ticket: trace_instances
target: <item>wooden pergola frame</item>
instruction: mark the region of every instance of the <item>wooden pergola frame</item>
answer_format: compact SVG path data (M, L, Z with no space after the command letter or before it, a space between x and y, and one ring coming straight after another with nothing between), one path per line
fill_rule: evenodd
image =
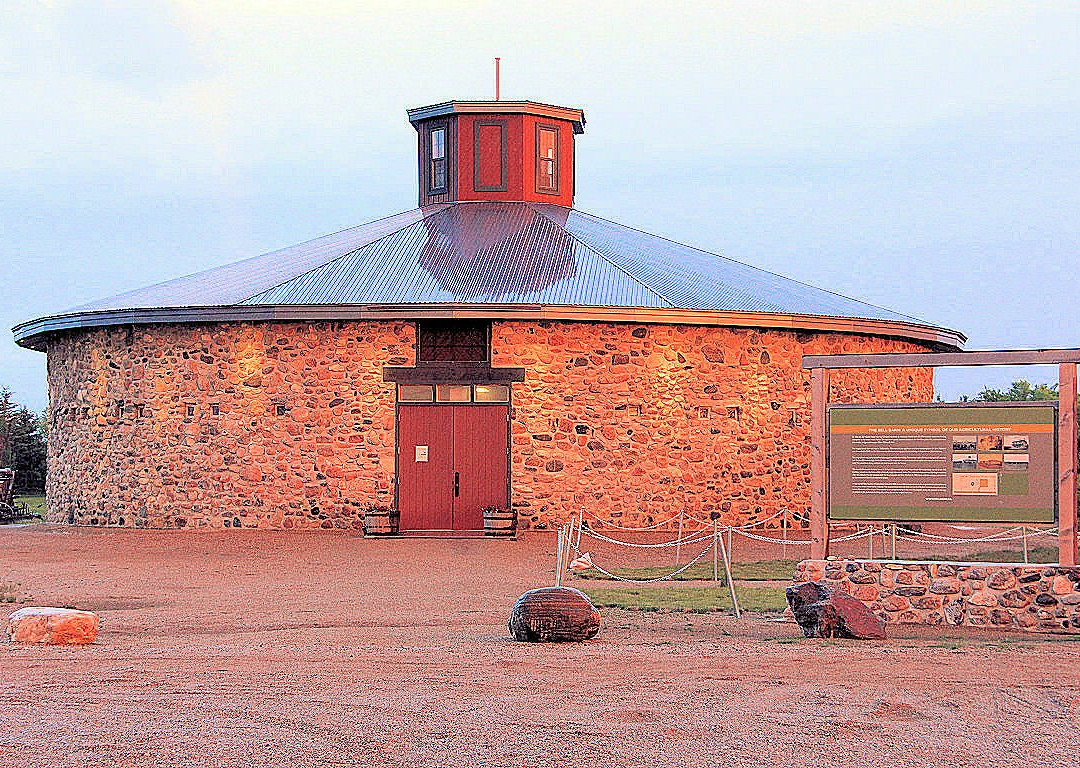
M1058 531L1059 565L1077 566L1077 507L1078 503L1077 468L1077 365L1080 361L1080 349L1046 349L954 352L946 353L908 353L809 355L803 357L803 368L811 371L812 492L811 497L811 559L825 559L829 552L829 523L827 501L826 412L829 401L830 371L838 369L909 368L1057 364L1059 368L1058 451Z

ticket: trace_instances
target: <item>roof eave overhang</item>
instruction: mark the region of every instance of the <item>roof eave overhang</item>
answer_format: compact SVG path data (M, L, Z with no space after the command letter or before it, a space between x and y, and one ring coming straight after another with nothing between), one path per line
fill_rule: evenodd
M28 349L45 351L48 336L57 332L119 326L189 323L372 320L410 320L444 318L510 320L550 320L701 325L832 332L891 337L924 343L939 351L960 351L968 339L961 332L913 322L797 314L636 307L598 307L565 305L439 303L431 304L267 305L242 305L104 310L50 316L21 323L13 328L16 343Z
M437 117L455 114L525 114L568 121L572 123L575 135L584 133L585 117L582 110L528 101L449 101L443 103L408 109L407 114L411 123L415 126L418 122Z

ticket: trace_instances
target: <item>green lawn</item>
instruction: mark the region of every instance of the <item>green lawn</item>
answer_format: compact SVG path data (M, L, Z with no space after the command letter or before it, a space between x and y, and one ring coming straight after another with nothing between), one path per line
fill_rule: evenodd
M788 580L792 578L798 561L777 559L739 563L732 563L732 575L734 579L755 581L766 580ZM672 572L676 566L666 566L612 569L612 573L623 578L643 580L658 578ZM672 580L713 580L713 566L710 558L709 562L699 562L676 576ZM595 569L578 574L579 578L602 580L611 579ZM719 566L719 578L725 579L722 562Z
M15 502L22 502L27 504L32 514L44 515L45 511L45 495L30 495L28 496L15 496Z
M622 587L588 587L583 590L598 607L609 607L648 612L678 612L701 613L731 610L731 600L726 587L685 587L635 585ZM783 587L745 587L737 590L741 610L757 613L781 613L787 606Z
M1023 552L1020 547L1013 550L989 550L976 552L973 557L974 562L1023 562ZM1058 556L1058 551L1056 547L1034 546L1029 546L1029 560L1033 563L1048 563L1057 562Z
M1023 552L1021 547L1013 549L985 550L977 551L969 558L964 558L951 555L929 555L921 559L934 560L988 562L1023 563ZM1058 553L1057 547L1035 546L1029 546L1029 562L1034 563L1057 563Z

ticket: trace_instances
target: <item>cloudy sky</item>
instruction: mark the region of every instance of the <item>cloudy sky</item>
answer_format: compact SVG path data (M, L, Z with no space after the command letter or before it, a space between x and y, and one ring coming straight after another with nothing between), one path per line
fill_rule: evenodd
M491 98L493 56L503 57L503 96L583 107L588 131L578 140L578 208L966 332L970 348L1080 346L1080 127L1080 4L1068 2L593 3L415 2L406 5L323 1L0 0L0 326L0 381L33 407L45 405L44 356L15 347L7 328L20 320L294 243L415 205L415 138L404 108L455 98ZM1012 379L1017 370L970 369L938 376L939 391L948 397ZM1055 370L1028 370L1029 378L1054 381Z

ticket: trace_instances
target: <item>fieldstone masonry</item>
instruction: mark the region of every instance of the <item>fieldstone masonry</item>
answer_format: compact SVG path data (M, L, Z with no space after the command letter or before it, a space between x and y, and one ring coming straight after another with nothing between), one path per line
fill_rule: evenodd
M1080 567L1062 567L1054 565L1032 565L972 563L866 561L853 560L834 561L806 560L798 564L793 582L823 581L830 587L846 592L869 606L887 623L994 627L1029 631L1080 633Z
M493 330L493 365L526 368L526 381L513 392L512 475L514 502L524 522L535 524L561 519L583 508L597 516L631 525L650 525L670 518L681 508L702 519L719 510L723 524L763 520L785 507L797 515L810 507L809 373L801 368L802 354L926 351L923 347L898 340L838 334L710 327L706 326L512 322L496 324ZM932 370L887 369L833 373L833 402L905 402L933 400Z
M395 423L395 387L383 379L383 366L414 364L414 327L409 323L358 323L171 325L103 329L69 335L49 343L48 356L50 412L47 520L80 524L159 527L361 528L364 505L390 502L393 496Z
M415 326L401 321L283 322L112 327L54 335L48 344L49 428L48 520L55 522L146 527L360 528L365 505L393 503L395 491L395 387L383 379L383 367L415 365ZM809 506L809 375L800 368L803 354L925 351L925 346L897 339L849 334L680 325L525 321L492 324L492 366L526 368L525 381L512 386L512 499L525 529L564 520L583 507L596 515L634 525L666 520L680 508L704 516L717 509L726 524L766 519L783 507L798 513ZM835 372L832 395L835 402L929 401L934 391L930 369Z

